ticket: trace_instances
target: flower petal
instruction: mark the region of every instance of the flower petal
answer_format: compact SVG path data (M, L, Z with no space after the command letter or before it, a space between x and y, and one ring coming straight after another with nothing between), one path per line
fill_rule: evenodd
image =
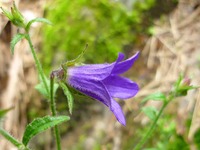
M139 53L138 51L135 55L124 61L117 64L113 70L112 73L115 74L121 74L125 72L131 68L131 67L137 59L139 57Z
M102 80L107 77L112 73L112 71L118 63L124 59L124 54L120 53L119 54L118 58L114 63L110 64L101 64L87 65L74 67L68 68L68 73L67 71L68 76L72 76L77 75L78 77L76 78L81 78L81 77L85 78L89 78L97 80Z
M123 125L125 126L126 124L125 117L120 105L113 99L111 98L110 97L111 101L111 106L109 107L107 103L106 105L104 102L104 100L102 100L102 98L97 95L94 94L87 91L84 91L83 93L90 96L95 99L101 101L99 102L103 102L105 105L110 108L110 109L113 113L118 121Z
M121 124L125 126L126 124L126 122L125 117L120 105L113 99L111 99L111 108L110 109L114 114L116 118Z
M126 78L115 75L112 75L110 76L104 80L103 81L104 84L108 90L108 91L111 96L111 97L125 99L135 96L139 90L139 89L138 85L134 82Z
M78 76L74 75L75 76L70 76L67 81L69 85L83 93L87 95L100 101L106 105L106 106L110 107L111 103L110 100L110 96L106 88L102 82L97 80L95 80L89 77L85 78L87 77Z
M77 78L89 78L97 80L101 80L108 76L109 76L110 73L113 67L113 65L110 65L106 64L104 65L98 65L98 67L95 65L87 65L75 67L72 67L68 69L67 74L69 76L77 76Z

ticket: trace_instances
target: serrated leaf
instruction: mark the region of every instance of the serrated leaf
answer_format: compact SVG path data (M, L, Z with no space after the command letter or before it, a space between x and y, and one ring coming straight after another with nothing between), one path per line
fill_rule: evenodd
M142 108L142 112L143 112L150 118L148 119L154 120L158 113L158 110L154 107L150 106L152 107L146 107Z
M68 101L69 111L71 115L72 113L73 107L74 99L71 93L68 88L65 84L66 83L60 82L60 85Z
M14 48L17 43L22 39L25 38L26 35L25 34L21 34L19 33L15 35L12 39L10 45L11 43L11 53L14 54Z
M36 22L40 22L45 23L51 25L53 24L47 19L43 18L36 18L28 22L27 26L26 27L26 31L29 31L31 25Z
M163 93L159 92L157 93L151 94L146 97L142 100L143 103L150 100L162 101L166 101L166 97Z
M4 116L6 113L12 109L14 108L12 106L11 108L5 109L0 109L0 118Z
M41 79L40 78L40 83L35 86L35 90L36 88L44 97L49 99L49 95L46 89L45 90L45 86ZM54 91L54 95L53 93L54 96L59 86L57 83L54 83L54 89L53 87ZM45 77L45 79L47 83L48 87L50 87L50 80Z
M22 142L26 147L28 143L35 135L36 135L52 127L54 127L54 126L69 120L71 118L67 116L55 116L57 117L50 116L46 116L42 118L38 118L34 120L29 124L28 124L26 128L23 136Z

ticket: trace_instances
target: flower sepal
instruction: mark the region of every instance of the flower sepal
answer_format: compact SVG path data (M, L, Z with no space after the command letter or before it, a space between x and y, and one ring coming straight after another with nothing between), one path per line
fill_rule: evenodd
M20 27L24 28L26 25L26 24L25 20L23 16L17 8L15 2L13 2L13 7L11 7L11 12L10 12L6 10L1 7L1 9L4 15L15 25L19 27Z

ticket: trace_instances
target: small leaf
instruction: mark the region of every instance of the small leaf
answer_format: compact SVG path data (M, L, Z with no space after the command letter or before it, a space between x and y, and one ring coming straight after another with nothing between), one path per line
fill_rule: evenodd
M27 26L26 27L26 31L29 31L31 25L36 22L40 22L45 23L51 25L53 24L47 19L43 18L36 18L28 22Z
M38 118L34 120L29 124L28 125L25 130L23 137L22 142L26 147L27 145L31 138L32 138L36 135L52 127L61 123L69 120L71 118L67 116L60 116L54 117L50 116L46 116L42 118Z
M150 106L152 107L146 107L142 108L142 111L150 118L148 119L154 120L158 113L158 110L154 107Z
M163 93L159 92L157 93L155 93L150 95L146 97L142 100L143 103L150 100L162 101L166 101L166 97Z
M184 86L181 86L177 89L176 89L175 93L176 91L176 97L181 96L186 96L189 90L191 90L199 88L199 87L183 85Z
M46 89L45 90L45 86L41 79L40 78L40 83L35 86L35 90L36 88L44 97L49 99L49 95ZM54 96L59 86L57 83L54 83L54 89L53 87L54 91ZM50 80L45 77L45 79L47 83L48 87L50 87Z
M175 90L178 89L180 85L182 80L183 80L183 74L180 74L177 80L174 85Z
M66 97L67 97L69 109L70 114L72 114L74 100L72 95L65 83L61 82L60 81L60 85Z
M14 48L17 43L22 39L25 38L26 35L25 34L21 34L20 33L16 34L12 39L11 44L11 53L14 54Z
M0 118L4 116L6 113L12 109L14 108L12 106L11 108L5 109L0 109Z
M15 138L8 132L2 128L0 126L0 135L2 135L5 139L6 137L6 140L10 142L15 146L19 148L24 147L22 143L20 142ZM27 150L29 150L28 147Z
M35 90L36 88L45 98L49 98L49 94L47 92L43 83L44 82L41 82L35 86Z

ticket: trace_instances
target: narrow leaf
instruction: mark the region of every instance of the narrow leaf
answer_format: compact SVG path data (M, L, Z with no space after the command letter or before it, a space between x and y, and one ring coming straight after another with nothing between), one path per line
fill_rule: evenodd
M0 109L0 118L4 116L6 113L12 109L14 108L12 106L11 108L5 109Z
M150 118L148 119L154 120L158 113L158 110L154 107L144 107L143 109L142 107L142 111Z
M163 93L159 92L157 93L151 94L143 99L142 101L143 103L150 100L162 101L166 101L166 97Z
M66 97L67 97L69 109L70 114L72 114L74 100L72 95L65 83L61 82L60 81L60 85Z
M11 53L14 54L14 48L17 43L22 39L25 38L26 35L25 34L21 34L20 33L16 34L12 39L11 44Z
M47 19L43 18L36 18L28 22L27 26L26 27L26 31L29 31L31 25L36 22L40 22L45 23L51 25L53 24Z
M19 147L23 146L23 144L21 143L9 133L7 131L0 127L0 134L14 145L14 146Z
M29 124L28 125L25 130L22 141L22 143L26 146L30 140L32 138L36 135L52 127L54 127L54 126L69 120L71 118L67 116L60 116L54 117L50 116L46 116L42 118L38 118L34 120Z

